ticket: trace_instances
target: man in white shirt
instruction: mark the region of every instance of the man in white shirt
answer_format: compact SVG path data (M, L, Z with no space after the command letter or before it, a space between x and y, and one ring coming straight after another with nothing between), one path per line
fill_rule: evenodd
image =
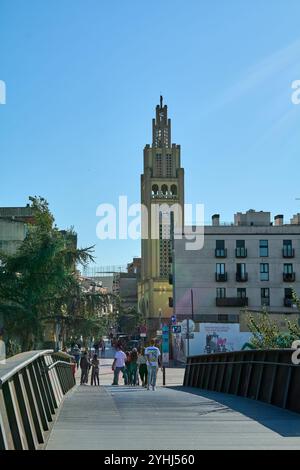
M154 338L151 342L151 346L147 347L145 350L145 355L147 359L148 378L148 382L147 389L149 390L151 385L154 392L156 389L156 385L157 371L160 364L160 350L155 346L155 342Z
M121 370L124 375L125 370L126 354L122 351L122 347L119 345L117 345L116 350L114 361L112 365L112 369L114 372L114 378L112 386L113 385L118 385L119 375L119 374Z

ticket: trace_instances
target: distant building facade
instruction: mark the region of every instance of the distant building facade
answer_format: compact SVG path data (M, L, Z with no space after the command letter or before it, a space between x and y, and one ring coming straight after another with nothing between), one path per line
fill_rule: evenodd
M232 225L221 225L218 213L213 216L212 225L204 227L204 248L197 251L186 251L185 246L185 238L174 241L173 265L174 293L174 308L178 320L189 317L200 323L239 323L241 332L248 330L245 308L254 313L266 308L283 327L286 318L299 322L299 313L292 299L292 289L300 294L300 214L296 214L288 224L284 224L282 215L277 215L271 223L270 212L258 212L251 210L244 213L236 213ZM191 227L185 227L184 234L191 234Z
M34 218L31 206L27 206L25 207L0 207L0 252L11 255L15 253L18 249L22 243L26 236L28 229L28 225L34 223Z

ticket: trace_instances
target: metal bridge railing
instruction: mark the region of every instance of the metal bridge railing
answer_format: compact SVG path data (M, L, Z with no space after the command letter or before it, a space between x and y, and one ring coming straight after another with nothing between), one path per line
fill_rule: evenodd
M292 354L295 350L289 349L276 350L254 350L212 354L188 357L185 370L184 385L202 389L232 394L261 401L296 412L300 413L300 366L292 363Z
M49 430L55 414L59 407L65 394L75 385L75 381L70 356L63 353L54 353L51 349L42 351L31 351L22 353L7 359L4 363L0 363L0 450L22 450L28 449L32 450L41 448L45 442L45 438Z

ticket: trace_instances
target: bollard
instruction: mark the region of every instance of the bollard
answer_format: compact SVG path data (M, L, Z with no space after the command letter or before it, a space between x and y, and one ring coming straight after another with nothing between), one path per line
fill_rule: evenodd
M166 384L166 371L164 366L162 371L163 373L163 386L167 385Z

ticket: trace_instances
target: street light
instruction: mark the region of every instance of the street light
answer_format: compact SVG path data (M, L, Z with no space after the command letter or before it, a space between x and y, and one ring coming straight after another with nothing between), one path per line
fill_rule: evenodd
M190 338L189 317L187 319L187 356L189 356L190 350ZM191 319L194 320L194 304L193 289L190 289L191 303Z

